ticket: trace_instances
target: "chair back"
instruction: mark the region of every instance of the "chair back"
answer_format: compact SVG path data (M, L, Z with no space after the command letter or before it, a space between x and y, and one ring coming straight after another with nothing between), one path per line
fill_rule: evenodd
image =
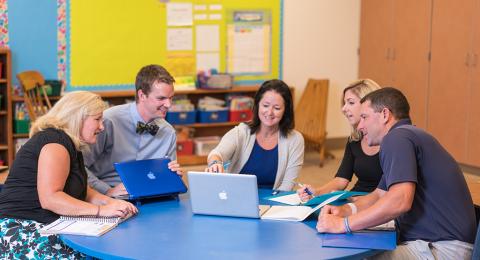
M40 116L46 114L51 107L51 103L47 95L46 91L44 87L45 81L42 75L37 71L26 71L20 73L16 75L17 79L18 79L24 93L24 98L28 113L32 122L36 120Z
M295 111L295 121L296 129L301 132L305 139L318 144L322 144L326 138L326 119L327 111L328 89L329 81L326 79L309 79L306 87Z

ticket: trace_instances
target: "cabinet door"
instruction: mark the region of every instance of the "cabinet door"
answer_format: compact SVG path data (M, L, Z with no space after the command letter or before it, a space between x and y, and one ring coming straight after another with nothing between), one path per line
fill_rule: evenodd
M430 43L432 0L395 0L393 6L393 15L394 19L393 34L393 81L392 85L402 91L406 96L410 104L411 110L410 114L414 124L422 128L426 128L426 118L428 86L429 61L428 56L430 49Z
M480 99L480 1L476 1L476 11L474 15L474 36L472 56L471 73L472 78L470 88L470 94L468 104L468 113L467 138L467 157L465 163L473 166L480 167L480 107L479 103Z
M464 162L466 158L467 103L469 90L469 67L466 61L467 55L471 49L472 41L472 20L474 9L474 0L459 0L455 1L445 0L436 0L434 5L432 21L431 72L429 95L427 128L454 157L458 162Z
M393 21L392 12L392 0L363 0L361 3L361 18L360 41L359 64L359 77L372 79L382 86L391 85L391 66L389 58L391 54L390 48L391 38L391 30Z

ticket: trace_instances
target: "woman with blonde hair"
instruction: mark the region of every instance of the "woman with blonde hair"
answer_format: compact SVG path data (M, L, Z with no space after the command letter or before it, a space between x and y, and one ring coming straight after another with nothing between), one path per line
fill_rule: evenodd
M77 216L87 215L111 217L124 217L130 214L137 214L137 209L130 203L110 198L88 187L82 152L91 144L96 143L96 135L103 130L103 112L106 107L100 96L86 91L70 92L62 97L52 108L49 112L35 121L31 128L29 141L21 147L16 156L0 196L0 257L9 259L22 257L58 259L70 258L75 259L84 256L63 244L56 235L41 236L38 231L44 224L54 222L60 215Z
M352 127L352 130L347 142L343 159L341 164L334 179L320 187L314 187L310 185L306 185L297 190L297 192L303 200L307 200L312 196L320 195L326 193L337 190L344 190L348 185L352 179L354 173L358 179L351 191L371 192L377 187L382 175L379 159L379 146L369 146L367 141L357 129L360 119L360 115L361 105L360 100L369 93L381 88L377 83L370 79L364 79L353 82L344 89L342 97L342 112L345 116Z

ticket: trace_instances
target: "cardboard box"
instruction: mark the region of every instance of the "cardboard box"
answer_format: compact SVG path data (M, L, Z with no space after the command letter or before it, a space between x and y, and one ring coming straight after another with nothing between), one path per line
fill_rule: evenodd
M205 156L209 154L211 150L213 150L219 143L221 139L219 136L210 136L208 137L198 137L194 139L195 147L195 154L201 156Z

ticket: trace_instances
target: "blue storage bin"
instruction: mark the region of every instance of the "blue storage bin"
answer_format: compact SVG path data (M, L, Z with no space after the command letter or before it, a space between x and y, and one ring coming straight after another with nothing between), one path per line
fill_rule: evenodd
M196 112L194 109L194 111L174 112L168 112L166 116L166 119L170 124L175 125L180 125L191 124L195 123L196 116Z
M198 111L198 122L203 123L210 123L227 122L229 119L229 110L219 110L215 111Z

